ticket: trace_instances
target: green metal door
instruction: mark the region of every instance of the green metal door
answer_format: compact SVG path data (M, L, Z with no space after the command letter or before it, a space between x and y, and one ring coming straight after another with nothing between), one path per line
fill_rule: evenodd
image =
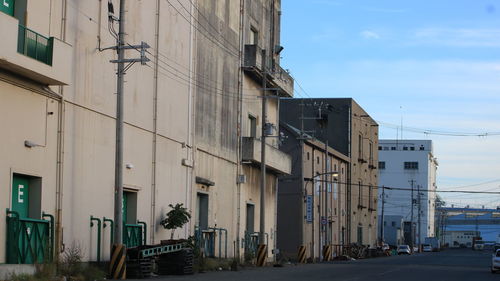
M122 214L123 224L125 224L127 223L128 207L128 194L127 192L123 192L122 210Z
M21 218L27 218L29 215L29 178L17 175L13 175L12 198L12 210L18 213Z
M0 0L0 11L12 16L14 16L14 12L15 0Z

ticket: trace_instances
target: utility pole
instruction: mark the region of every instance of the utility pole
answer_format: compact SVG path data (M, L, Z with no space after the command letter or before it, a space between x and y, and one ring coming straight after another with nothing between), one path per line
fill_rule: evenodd
M324 217L321 222L323 231L324 232L323 247L322 249L328 246L328 192L328 186L330 183L328 180L329 177L327 173L329 172L328 169L329 160L328 159L328 140L326 137L325 144L325 157L324 170L323 172L325 173L324 180L324 186L323 184L324 192ZM327 257L323 256L323 260L329 260L329 257ZM328 128L325 129L328 130ZM326 252L328 251L323 251Z
M267 118L267 95L266 91L267 83L267 72L266 68L267 66L266 51L262 49L262 96L261 131L261 174L260 197L260 221L259 242L259 246L257 256L257 266L264 266L267 255L267 248L265 242L265 202L266 180L266 150Z
M415 238L414 231L413 221L414 219L414 185L415 181L412 179L411 181L410 179L411 187L411 217L410 232L411 250L413 253L414 241L414 236Z
M123 220L123 215L122 211L123 207L123 113L124 101L123 97L124 77L124 56L125 18L125 0L121 0L120 3L119 30L117 44L118 61L117 62L117 82L116 131L115 165L115 193L114 216L115 221L114 226L115 226L114 235L114 243L120 245L122 244Z
M384 242L384 217L385 199L385 186L382 186L382 203L381 216L381 220L380 224L381 226L380 228L381 242Z
M113 15L114 13L112 2L108 3L108 18L112 26L114 21L118 21L119 25L118 37L115 33L112 33L115 37L117 41L115 46L100 50L112 49L117 51L118 60L112 60L109 62L117 64L117 86L116 125L115 163L114 203L114 231L112 256L117 257L110 262L110 271L112 279L124 279L126 275L125 267L122 261L125 259L125 248L123 244L123 151L123 143L124 83L124 76L126 72L135 62L139 62L144 65L150 60L145 57L145 50L150 46L143 42L139 46L125 45L125 17L126 11L125 6L126 0L120 0L120 10L118 19ZM141 58L125 59L125 49L136 49L141 53Z
M418 202L418 245L420 251L421 249L421 212L421 200L420 185L417 185L417 190L418 194L417 198Z

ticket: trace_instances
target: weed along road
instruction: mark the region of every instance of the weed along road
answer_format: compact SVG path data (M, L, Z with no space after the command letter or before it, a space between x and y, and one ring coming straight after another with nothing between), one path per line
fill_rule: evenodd
M224 271L204 273L187 276L176 276L156 277L150 280L167 280L171 281L182 280L230 281L301 280L333 280L352 281L361 280L374 281L378 280L389 281L423 281L449 281L477 281L500 280L500 274L492 274L489 270L491 251L473 251L469 249L458 249L456 250L448 250L437 253L425 253L408 256L399 256L343 262L339 262L299 265L288 265L281 267L254 268L241 270L236 272Z

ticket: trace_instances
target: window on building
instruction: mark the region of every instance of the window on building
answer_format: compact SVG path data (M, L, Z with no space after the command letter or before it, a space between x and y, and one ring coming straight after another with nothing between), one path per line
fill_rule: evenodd
M308 151L306 155L307 155L307 160L310 160L310 153Z
M395 227L396 226L396 222L394 221L392 221L391 224L392 227Z
M422 151L423 150L425 150L425 148L422 144L419 149Z
M359 182L358 183L358 205L361 206L362 206L362 185L361 181Z
M415 147L410 147L410 150L413 151L415 150Z
M391 147L391 150L394 150L392 151L396 150L396 147L392 146L394 147Z
M372 209L372 187L370 184L369 189L368 201L369 209Z
M362 156L363 150L362 152L363 144L363 140L362 135L359 135L358 138L358 158L363 158L363 154Z
M317 164L319 164L320 160L319 159L319 155L317 158Z
M408 147L404 146L403 149L405 151L409 150L408 149Z
M249 132L248 132L250 137L254 137L254 139L257 135L257 121L255 116L249 114L248 116L249 124Z
M382 150L383 148L384 147L380 146L379 145L378 150Z
M386 165L385 161L379 161L378 167L380 168L378 169L385 169Z
M369 158L370 164L372 164L373 158L373 144L370 140L369 147Z
M258 31L255 27L252 26L250 29L250 33L249 44L252 45L257 45L258 43L259 32Z
M418 170L418 162L404 162L404 169L407 170Z

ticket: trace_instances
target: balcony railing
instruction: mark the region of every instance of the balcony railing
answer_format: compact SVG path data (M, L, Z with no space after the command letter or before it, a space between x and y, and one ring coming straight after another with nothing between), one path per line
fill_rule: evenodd
M294 81L290 74L280 66L277 62L272 60L268 55L265 59L266 69L266 76L269 83L267 88L279 88L280 95L289 97L293 97L293 89ZM264 73L263 65L264 61L262 49L257 45L245 45L244 50L244 57L243 68L255 79L260 82L263 77Z
M53 37L48 38L36 32L25 27L26 26L19 25L18 34L18 53L20 53L39 61L51 66L52 65L53 43Z

